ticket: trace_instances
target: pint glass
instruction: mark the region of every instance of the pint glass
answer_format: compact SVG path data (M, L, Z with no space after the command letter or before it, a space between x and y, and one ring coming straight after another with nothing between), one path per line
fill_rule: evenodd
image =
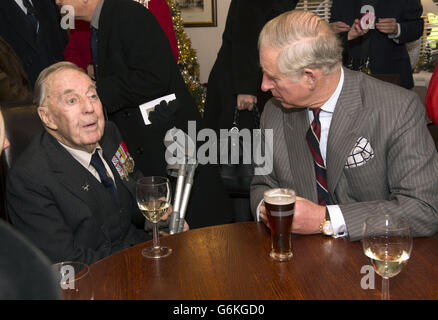
M272 259L279 261L285 261L289 260L293 257L291 246L291 230L296 197L295 191L290 189L276 188L278 189L270 189L264 192L264 202L269 223L271 230L271 251L270 255Z

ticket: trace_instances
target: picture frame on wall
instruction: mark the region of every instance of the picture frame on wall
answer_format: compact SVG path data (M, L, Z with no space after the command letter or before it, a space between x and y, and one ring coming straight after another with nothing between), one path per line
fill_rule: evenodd
M212 27L217 26L217 0L175 0L181 12L181 16L184 22L184 27Z

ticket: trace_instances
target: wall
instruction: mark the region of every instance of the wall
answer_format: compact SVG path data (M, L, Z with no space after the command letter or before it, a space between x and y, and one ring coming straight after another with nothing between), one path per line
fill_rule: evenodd
M229 6L232 0L217 0L217 27L185 28L185 32L190 39L192 44L192 48L196 50L199 64L200 66L200 83L207 83L210 71L215 61L222 42L222 34L224 29Z

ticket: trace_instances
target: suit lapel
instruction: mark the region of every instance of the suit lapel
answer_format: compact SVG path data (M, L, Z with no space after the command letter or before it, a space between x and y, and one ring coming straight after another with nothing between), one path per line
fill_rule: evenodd
M78 162L49 134L45 133L42 144L46 151L50 163L50 167L62 185L75 196L84 202L90 209L99 223L104 226L106 221L105 214L106 211L112 209L108 206L112 203L107 199L99 200L103 197L107 196L103 186L95 179L93 175L89 172ZM107 229L102 230L108 235Z
M344 68L344 83L338 100L336 106L330 127L327 145L327 176L328 188L332 198L335 199L334 192L345 164L348 156L355 144L358 138L358 133L365 119L366 114L362 104L359 80L360 73L350 71Z
M307 109L291 109L283 112L284 134L286 142L290 165L291 174L293 178L292 185L296 189L297 195L303 197L317 203L316 180L312 154L309 149L306 139L306 134L310 124Z

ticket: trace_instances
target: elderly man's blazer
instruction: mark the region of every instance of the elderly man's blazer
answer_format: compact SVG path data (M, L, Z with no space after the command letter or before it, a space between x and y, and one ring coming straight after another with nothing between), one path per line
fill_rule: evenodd
M116 251L150 239L148 235L143 229L145 220L138 209L135 198L135 179L141 176L140 172L134 170L134 176L130 176L129 180L122 179L113 164L112 159L122 140L114 124L107 122L103 136L100 142L105 160L111 168L115 179L120 201L120 205L111 199L110 194L98 180L63 148L55 138L45 131L38 135L13 166L8 175L7 184L7 195L8 211L13 225L33 242L54 262L71 260L92 263Z

